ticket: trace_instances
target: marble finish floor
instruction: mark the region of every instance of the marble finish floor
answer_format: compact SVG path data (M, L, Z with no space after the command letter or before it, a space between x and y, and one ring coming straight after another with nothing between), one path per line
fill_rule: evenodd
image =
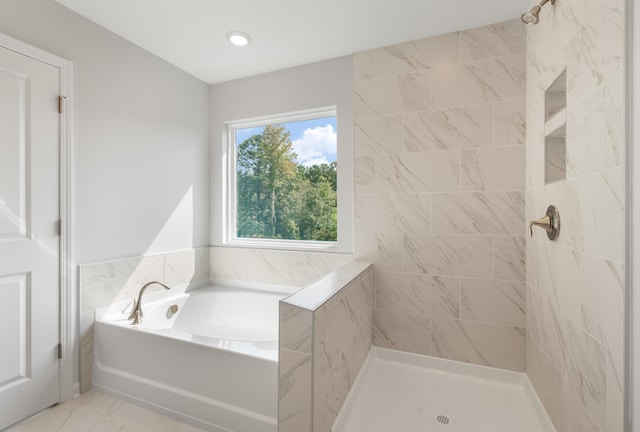
M183 423L166 416L103 393L91 390L77 398L45 410L5 430L4 432L204 432L203 430L188 424Z

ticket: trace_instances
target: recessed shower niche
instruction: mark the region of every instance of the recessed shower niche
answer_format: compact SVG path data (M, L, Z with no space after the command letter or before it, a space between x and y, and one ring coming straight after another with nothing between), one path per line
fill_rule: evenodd
M565 179L566 175L566 99L567 88L566 83L566 70L564 70L560 76L555 80L547 90L545 94L545 124L544 128L545 144L545 184Z

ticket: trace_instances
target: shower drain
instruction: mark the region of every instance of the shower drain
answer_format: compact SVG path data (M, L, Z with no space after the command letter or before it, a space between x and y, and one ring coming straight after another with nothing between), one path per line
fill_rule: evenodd
M450 418L447 416L442 414L435 416L435 420L438 424L443 425L449 425L451 422Z

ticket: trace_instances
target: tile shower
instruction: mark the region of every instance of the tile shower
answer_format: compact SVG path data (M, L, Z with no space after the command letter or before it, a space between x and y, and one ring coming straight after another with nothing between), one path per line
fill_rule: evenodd
M280 313L310 332L306 337L289 339L281 352L281 430L299 430L302 423L317 432L328 431L364 358L361 349L373 345L454 360L526 372L558 431L622 432L623 386L623 242L624 191L623 182L624 53L623 1L615 0L604 4L590 0L558 0L542 12L540 24L528 28L515 20L354 54L355 259L375 264L336 295L332 309L291 305ZM351 256L312 258L303 254L207 248L119 263L88 265L80 269L83 288L83 364L90 365L92 309L121 295L132 297L138 286L135 274L186 277L270 278L269 282L302 285L350 260ZM544 93L565 69L567 74L566 145L566 180L545 183ZM345 299L359 297L361 307L344 343L332 348L330 358L310 357L327 351L328 340L322 341L322 331L331 338L330 314L344 313ZM542 216L548 204L558 205L562 220L560 239L552 244L540 231L527 240L526 222ZM105 271L130 289L102 297ZM123 280L117 266L132 267ZM357 342L351 352L345 349L347 340ZM83 367L83 388L87 386L87 367Z
M374 262L376 276L373 345L526 372L558 431L622 431L623 411L624 188L623 183L624 149L624 6L622 1L605 2L560 0L542 10L540 24L527 28L517 20L354 54L355 167L356 187L356 258ZM567 77L566 142L566 180L545 183L544 93L566 68ZM541 230L526 240L526 222L541 217L550 203L559 207L562 223L559 241L551 243Z
M355 258L373 262L376 270L376 307L374 313L374 345L520 371L525 370L525 127L525 27L518 19L507 22L354 54L354 87L356 178L355 218L356 232Z

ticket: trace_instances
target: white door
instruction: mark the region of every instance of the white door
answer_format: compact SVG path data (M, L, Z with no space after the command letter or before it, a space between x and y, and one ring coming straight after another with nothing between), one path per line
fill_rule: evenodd
M57 68L0 46L0 430L59 401L59 363L57 346L59 342L59 235L58 231L59 209L59 125L58 102L61 74Z

